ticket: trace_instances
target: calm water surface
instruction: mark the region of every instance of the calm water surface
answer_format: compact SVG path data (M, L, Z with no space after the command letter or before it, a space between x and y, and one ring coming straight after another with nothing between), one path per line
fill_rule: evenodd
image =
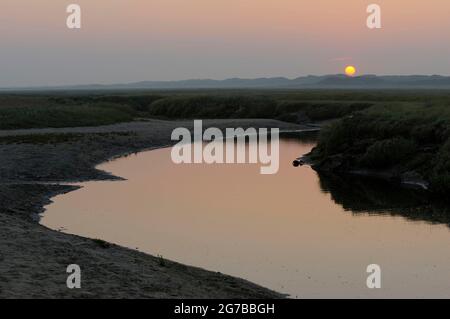
M83 183L83 189L55 197L43 216L41 223L51 228L87 237L98 238L187 264L240 277L298 298L329 297L450 297L450 233L447 225L431 223L437 221L448 222L443 216L434 218L430 208L418 209L416 203L410 204L414 195L386 186L377 187L375 182L350 182L333 178L320 177L309 167L294 168L291 163L294 158L309 151L315 144L296 140L281 140L280 145L280 172L275 175L259 175L260 165L206 165L200 164L176 165L171 162L170 149L149 151L103 164L98 168L128 179L124 181ZM366 266L374 263L382 266L382 290L369 290L366 286Z

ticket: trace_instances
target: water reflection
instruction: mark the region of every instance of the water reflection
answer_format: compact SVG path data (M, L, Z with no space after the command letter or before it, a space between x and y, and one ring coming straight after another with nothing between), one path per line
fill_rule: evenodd
M395 216L401 216L413 221L424 221L434 224L445 224L450 227L450 209L449 205L432 198L424 190L402 187L399 185L378 179L373 178L331 174L327 173L319 173L320 182L320 186L323 191L331 194L332 199L346 210L354 214L388 215Z
M450 234L447 226L408 221L396 216L408 216L412 219L443 222L443 217L417 214L414 210L427 205L426 199L386 185L375 186L377 181L351 181L347 178L321 177L308 166L293 168L292 159L310 151L314 145L308 135L305 140L283 139L280 143L280 171L274 175L260 175L258 165L206 165L202 164L176 165L171 161L170 149L161 149L142 153L103 164L99 168L125 178L125 181L83 183L82 189L54 198L54 203L48 206L41 222L54 230L64 227L66 232L116 243L187 264L240 277L295 297L385 297L450 297ZM383 289L370 291L366 285L366 266L373 263L381 265L383 270Z

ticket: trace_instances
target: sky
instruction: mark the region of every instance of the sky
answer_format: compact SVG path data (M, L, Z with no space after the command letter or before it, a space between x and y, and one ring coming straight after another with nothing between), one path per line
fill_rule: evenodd
M359 74L376 74L380 75L433 74L450 75L450 0L313 0L60 0L0 0L0 87L11 87L130 82L149 80L178 80L196 78L222 79L235 77L250 78L280 76L291 78L312 74L317 75L342 73L346 65L356 65ZM73 3L80 4L82 12L82 29L72 31L66 27L67 6ZM366 28L367 6L373 2L381 6L382 28L373 30Z

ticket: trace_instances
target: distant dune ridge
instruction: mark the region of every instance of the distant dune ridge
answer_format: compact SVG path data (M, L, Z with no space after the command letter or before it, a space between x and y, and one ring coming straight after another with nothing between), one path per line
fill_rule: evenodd
M29 87L25 88L2 88L1 90L68 90L116 90L139 89L236 89L240 88L255 89L294 89L298 88L311 89L353 88L368 89L399 89L403 88L450 89L450 76L430 75L410 75L402 76L392 75L388 76L366 75L351 77L346 76L342 74L331 75L315 76L312 75L290 79L282 77L258 78L254 79L232 78L223 80L201 79L195 79L175 81L144 81L131 83L117 84L98 84L66 86Z
M223 80L197 79L174 81L144 81L131 83L113 84L96 84L61 86L29 87L23 88L3 88L0 90L46 90L50 89L63 90L99 90L142 89L237 89L241 88L254 89L293 89L297 88L312 89L321 89L344 88L377 89L425 88L446 89L450 89L450 76L432 75L395 75L379 76L370 74L352 77L349 77L342 74L336 74L332 75L325 75L319 76L311 75L290 79L282 77L277 77L250 79L234 78Z

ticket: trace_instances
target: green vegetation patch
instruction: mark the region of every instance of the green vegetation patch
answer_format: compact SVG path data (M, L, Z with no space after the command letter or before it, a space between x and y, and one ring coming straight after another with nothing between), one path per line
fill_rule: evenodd
M357 169L372 169L389 171L399 175L407 173L410 175L419 176L430 183L431 190L435 193L444 194L450 192L450 98L449 101L436 103L403 102L378 104L362 111L356 112L328 126L321 132L318 145L311 154L318 164L318 168L346 171Z
M441 104L450 99L450 94L446 91L422 91L418 92L404 91L378 91L310 90L185 90L183 91L156 91L136 93L128 92L110 92L100 91L73 93L37 93L0 95L0 129L89 126L105 125L130 121L141 118L179 119L234 118L260 118L275 119L296 123L305 123L313 121L323 121L340 118L378 105L395 103L420 104Z
M216 118L268 118L297 123L304 122L328 120L338 118L356 111L370 107L373 103L356 102L352 101L348 102L344 101L337 102L329 101L305 101L285 100L286 96L283 95L281 100L275 95L221 96L206 96L181 96L169 97L156 101L150 105L149 114L153 116L171 119Z
M87 105L69 105L65 106L57 105L49 105L45 106L39 105L34 106L10 107L0 107L0 129L49 128L73 127L82 126L94 126L111 124L133 120L133 113L124 107L113 105L97 105L93 106Z
M77 141L83 139L112 138L119 136L126 137L133 137L137 135L135 132L114 132L112 133L59 133L37 134L16 135L12 136L0 136L0 144L52 144L65 143Z

